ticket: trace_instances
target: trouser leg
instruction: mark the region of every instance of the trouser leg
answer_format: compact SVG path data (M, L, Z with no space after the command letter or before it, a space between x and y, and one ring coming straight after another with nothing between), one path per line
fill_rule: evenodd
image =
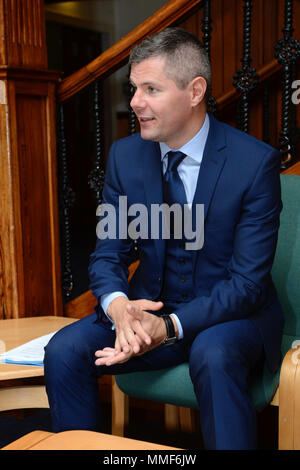
M206 449L255 449L257 445L256 412L253 405L248 382L249 372L263 357L263 345L259 333L250 320L244 319L224 323L212 327L198 334L191 347L190 354L190 372L200 409L200 419L203 438Z
M53 431L57 432L72 429L79 429L98 430L100 425L100 409L97 371L94 362L94 353L104 345L113 347L115 334L110 330L99 326L97 322L97 317L94 313L58 331L52 338L45 349L44 365L46 389L50 406Z
M107 347L114 347L115 339L115 333L106 325L97 321L97 316L93 314L60 330L50 341L45 349L45 381L50 407L54 432L75 429L100 430L101 412L99 398L98 378L105 374L118 374L136 371L165 368L187 361L188 355L187 348L183 342L168 347L162 346L140 356L136 356L125 363L109 367L101 366L95 366L95 351Z

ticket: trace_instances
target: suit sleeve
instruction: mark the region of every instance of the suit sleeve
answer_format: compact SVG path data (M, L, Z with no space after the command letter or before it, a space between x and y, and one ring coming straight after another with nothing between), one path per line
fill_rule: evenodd
M244 197L239 221L236 225L232 257L227 269L228 278L218 281L208 296L197 297L185 305L180 307L176 312L183 329L184 337L192 339L201 331L216 324L232 320L249 317L257 311L263 304L267 289L270 284L270 275L276 247L280 213L282 208L280 184L280 155L278 151L272 150L263 155L259 168L253 181Z
M110 215L109 222L115 224L114 229L116 236L97 240L95 249L90 258L89 272L90 282L90 289L98 300L102 295L116 291L120 291L128 296L128 278L129 272L128 268L133 260L133 243L128 236L123 238L118 236L119 232L119 221L125 214L120 214L119 197L125 195L121 182L118 175L116 160L116 142L111 146L103 191L103 196L102 207L106 207L110 209ZM98 224L105 217L108 215L104 213L100 216Z

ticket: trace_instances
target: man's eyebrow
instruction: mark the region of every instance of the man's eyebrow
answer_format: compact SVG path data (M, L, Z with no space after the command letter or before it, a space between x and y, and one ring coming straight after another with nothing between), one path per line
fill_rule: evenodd
M157 83L149 81L145 81L147 82L143 82L141 85L141 86L145 86L149 85L155 87L159 86L158 85ZM135 83L129 78L129 83L134 87L136 87Z

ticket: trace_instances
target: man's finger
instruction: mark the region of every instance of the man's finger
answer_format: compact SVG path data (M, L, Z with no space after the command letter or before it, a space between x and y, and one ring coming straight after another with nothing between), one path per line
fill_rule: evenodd
M95 352L95 356L98 357L109 357L114 355L116 351L115 348L111 348L107 347L101 350L98 350Z
M121 329L120 331L117 331L117 336L119 344L120 350L127 353L130 351L130 347L128 343L127 339L125 335L124 330Z
M132 328L136 334L140 337L140 339L148 345L152 344L151 343L151 338L149 335L142 326L141 322L144 318L147 313L143 312L140 308L132 305L128 305L127 308L127 312L135 319L132 323ZM137 348L136 349L135 347L134 352L139 352Z
M115 352L121 352L121 345L120 347L118 336L116 336L115 343Z
M96 365L103 365L108 367L115 364L126 362L132 357L132 352L128 354L127 354L122 351L116 355L105 357L98 358L95 362Z
M163 302L159 301L156 301L144 300L141 305L140 307L144 310L148 310L155 311L159 310L164 306Z
M140 350L140 346L137 340L135 333L129 324L127 327L122 330L117 334L119 341L120 347L123 352L128 353L129 353L132 349L134 353L138 353Z
M148 345L150 345L152 341L150 336L149 335L144 329L141 324L138 320L133 323L133 327L135 332L139 339Z

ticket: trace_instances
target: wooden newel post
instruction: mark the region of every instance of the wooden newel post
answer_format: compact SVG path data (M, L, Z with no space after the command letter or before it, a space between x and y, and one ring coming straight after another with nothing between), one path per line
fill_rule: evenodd
M62 315L57 197L55 109L55 91L59 73L48 71L44 9L44 0L0 0L0 318L14 318L26 316L51 315Z

